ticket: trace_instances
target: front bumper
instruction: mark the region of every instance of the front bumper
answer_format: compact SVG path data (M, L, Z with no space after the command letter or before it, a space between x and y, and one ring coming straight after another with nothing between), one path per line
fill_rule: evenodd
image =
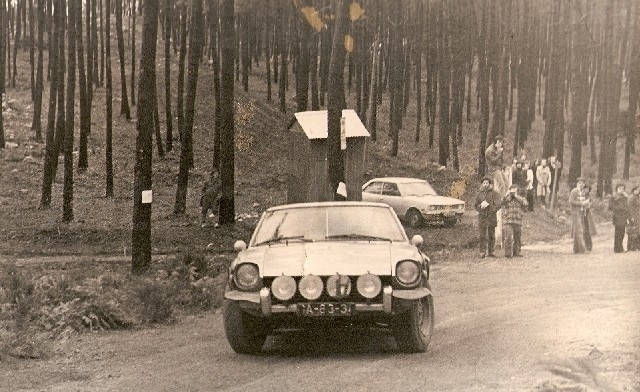
M456 219L460 220L464 212L450 211L430 211L428 212L422 212L423 219L428 222L441 222L447 219Z
M245 292L234 290L227 291L224 296L225 300L240 301L243 308L257 312L264 316L275 314L297 313L298 309L298 303L276 304L272 304L271 294L271 290L265 287L258 292ZM407 290L393 290L391 286L386 286L383 288L382 303L355 303L355 311L360 314L369 312L378 313L390 314L394 313L394 299L405 301L411 301L420 299L432 295L431 291L427 288L423 287Z

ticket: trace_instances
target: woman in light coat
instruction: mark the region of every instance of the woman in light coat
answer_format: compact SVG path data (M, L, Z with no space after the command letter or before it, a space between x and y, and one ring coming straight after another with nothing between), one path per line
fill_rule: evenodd
M542 159L541 164L537 167L536 171L536 175L537 185L536 194L539 200L541 205L546 205L546 200L549 193L551 182L551 172L549 167L548 167L546 159Z

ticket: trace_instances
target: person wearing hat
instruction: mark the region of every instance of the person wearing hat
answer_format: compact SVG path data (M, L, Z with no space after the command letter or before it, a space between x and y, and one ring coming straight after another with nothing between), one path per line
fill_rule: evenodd
M576 185L571 191L569 195L569 204L571 209L572 221L573 253L587 253L587 247L585 243L585 233L584 220L586 213L586 208L587 202L584 196L583 191L585 184L584 178L577 178Z
M626 228L630 215L630 211L627 196L625 192L625 186L622 182L615 186L615 191L610 200L609 208L612 212L612 219L614 227L614 253L620 253L624 252L623 241L626 233Z
M506 257L521 257L522 233L522 222L525 208L528 206L527 200L518 194L518 185L512 184L502 201L503 239L504 251Z
M503 147L503 139L502 135L497 135L493 143L489 145L485 151L485 158L487 169L487 173L493 177L493 188L500 193L505 191L506 187L506 182L503 171L504 170Z
M491 177L487 176L481 179L481 186L476 196L474 207L478 212L478 223L480 238L479 244L480 248L480 257L483 258L488 255L490 257L495 257L494 253L495 245L495 231L497 224L497 212L500 208L501 204L501 196L492 188L492 181Z

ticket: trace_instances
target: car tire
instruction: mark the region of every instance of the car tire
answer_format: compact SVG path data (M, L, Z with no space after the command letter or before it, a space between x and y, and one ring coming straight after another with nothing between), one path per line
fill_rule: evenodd
M447 227L452 227L456 224L458 219L456 218L448 218L444 220L444 226Z
M430 342L434 329L434 309L432 296L428 296L415 301L412 305L410 310L398 317L394 326L394 334L399 350L408 353L418 353L425 352Z
M421 226L423 222L423 218L420 212L413 208L409 209L405 215L405 219L409 227L416 228Z
M227 339L231 347L236 353L245 354L256 354L260 353L268 335L269 331L264 326L264 321L241 310L236 301L225 300L223 306L223 312L224 328Z

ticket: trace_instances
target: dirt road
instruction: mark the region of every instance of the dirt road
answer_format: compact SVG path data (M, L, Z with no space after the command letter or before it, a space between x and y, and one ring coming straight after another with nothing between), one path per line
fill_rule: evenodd
M394 340L377 331L369 334L324 332L311 337L292 335L268 339L265 355L254 357L234 354L225 340L220 313L184 320L176 325L136 331L89 334L70 339L62 347L62 354L49 360L0 363L0 391L379 391L640 391L640 253L613 254L611 227L604 226L596 239L594 252L588 255L573 255L568 241L524 247L525 258L515 259L477 259L468 254L463 259L442 261L434 265L432 276L436 310L436 330L428 353L408 356L394 351Z

